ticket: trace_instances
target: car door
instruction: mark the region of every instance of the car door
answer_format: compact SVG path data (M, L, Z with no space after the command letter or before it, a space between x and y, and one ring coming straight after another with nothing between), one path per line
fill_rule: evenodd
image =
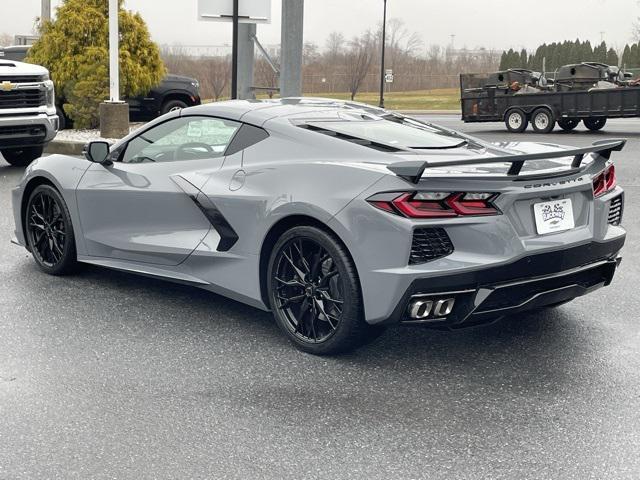
M184 261L213 227L195 200L191 187L200 188L223 164L225 151L241 124L237 122L212 117L186 116L172 119L144 131L132 139L117 152L115 160L111 165L93 164L78 185L76 194L82 230L88 255L114 259L163 265L177 265Z

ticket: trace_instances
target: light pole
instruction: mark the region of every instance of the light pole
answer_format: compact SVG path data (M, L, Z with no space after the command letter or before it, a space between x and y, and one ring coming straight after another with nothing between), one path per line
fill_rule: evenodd
M384 108L384 101L385 67L385 57L386 35L386 24L387 4L387 0L384 0L384 4L383 23L382 28L381 51L381 64L380 87L380 97L379 104L380 108Z
M119 75L119 7L118 0L109 0L109 60L110 82L110 101L116 103L120 102L119 86L120 88Z

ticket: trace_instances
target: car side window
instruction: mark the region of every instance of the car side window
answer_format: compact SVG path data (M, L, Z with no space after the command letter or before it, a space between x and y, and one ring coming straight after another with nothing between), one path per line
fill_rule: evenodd
M198 116L174 118L142 133L128 142L126 149L120 160L124 163L151 163L216 158L222 157L225 151L241 125L237 122L218 118Z

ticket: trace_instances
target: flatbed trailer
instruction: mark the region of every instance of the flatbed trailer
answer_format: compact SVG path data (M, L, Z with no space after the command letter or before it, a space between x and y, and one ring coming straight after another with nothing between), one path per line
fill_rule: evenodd
M640 117L640 86L555 92L551 91L543 91L532 93L515 93L509 89L499 86L479 87L480 75L461 74L461 96L462 116L463 122L504 122L509 131L518 133L525 131L529 124L539 133L549 133L557 124L566 131L571 131L582 121L588 129L596 131L603 128L608 118L621 118Z

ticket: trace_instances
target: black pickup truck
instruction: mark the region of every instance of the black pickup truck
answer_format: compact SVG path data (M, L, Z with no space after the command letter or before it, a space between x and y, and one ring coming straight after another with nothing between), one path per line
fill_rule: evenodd
M131 119L135 121L147 121L155 118L170 111L200 104L199 82L195 79L183 76L168 74L161 83L145 95L126 99L129 104ZM11 47L0 47L0 57L11 60L23 62L28 53L30 46L13 46ZM57 109L60 120L60 130L71 127L71 120L65 115L61 105L62 99L57 98Z
M147 95L126 99L129 104L131 117L135 120L150 120L170 111L200 104L201 100L199 92L199 82L195 79L183 76L168 74L159 85L151 90Z

